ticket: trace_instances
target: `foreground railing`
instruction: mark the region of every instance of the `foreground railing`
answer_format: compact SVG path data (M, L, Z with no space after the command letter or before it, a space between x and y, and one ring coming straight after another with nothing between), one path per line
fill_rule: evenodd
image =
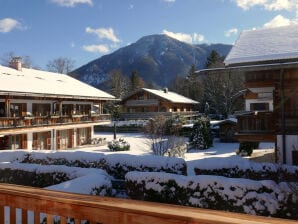
M175 224L181 223L188 224L213 224L217 223L226 224L238 223L245 224L282 224L298 223L290 220L270 218L218 211L155 203L123 199L110 198L59 192L15 185L0 184L0 224L8 223L13 224L17 223L28 224L37 224L46 219L48 224L54 222L63 224L72 219L74 223L81 223L82 220L88 220L90 224L94 223L111 224Z

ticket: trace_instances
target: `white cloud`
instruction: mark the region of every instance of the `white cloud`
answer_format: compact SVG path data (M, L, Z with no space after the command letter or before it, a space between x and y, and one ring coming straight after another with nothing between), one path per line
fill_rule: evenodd
M57 4L61 6L68 7L73 7L77 5L78 4L88 4L92 6L93 4L93 0L51 0L52 2Z
M225 35L226 37L230 37L232 35L236 35L238 33L238 29L236 28L232 28L230 29L226 31L225 30Z
M276 0L269 2L266 6L265 4L266 9L272 11L287 10L291 10L296 8L297 6L298 1L288 0ZM295 2L295 6L294 4Z
M263 5L268 1L266 0L235 0L237 4L237 6L241 7L242 9L247 10L257 5Z
M193 36L193 42L203 42L205 38L202 34L200 34L194 33Z
M189 34L181 33L175 33L164 29L162 33L167 35L168 36L178 40L184 42L191 44L195 42L202 42L204 40L204 36L200 34L194 33L193 35Z
M289 11L298 9L298 0L234 0L238 6L245 10L247 10L255 6L260 6L267 10L272 11L288 10Z
M298 21L296 20L291 20L282 16L283 15L278 15L275 17L270 21L264 24L264 28L270 28L284 26L296 24L298 24Z
M94 34L98 36L99 39L107 39L115 43L121 42L120 41L116 36L114 33L113 29L111 28L103 28L93 29L89 27L87 27L85 31L86 31L86 33Z
M81 48L84 48L82 49L89 52L98 53L96 52L101 53L108 53L109 51L109 47L105 45L85 45Z
M7 18L0 20L0 33L7 33L13 30L14 29L22 29L21 23L16 20L10 18Z
M176 1L177 0L163 0L166 2L172 3Z

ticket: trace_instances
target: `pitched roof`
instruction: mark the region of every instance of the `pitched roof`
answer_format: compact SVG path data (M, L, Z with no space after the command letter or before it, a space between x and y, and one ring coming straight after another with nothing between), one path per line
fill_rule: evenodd
M22 68L22 71L17 70L12 68L6 67L0 65L0 92L5 93L33 95L43 95L53 97L70 97L76 99L114 99L115 97L107 93L64 74L43 71L39 70Z
M153 94L164 99L174 103L184 103L193 104L197 104L200 103L189 98L183 96L174 92L161 90L151 89L146 88L142 88L142 90Z
M298 25L293 25L289 26L256 30L243 31L240 35L238 39L233 47L227 56L225 60L225 65L242 64L263 63L275 61L280 61L298 59Z

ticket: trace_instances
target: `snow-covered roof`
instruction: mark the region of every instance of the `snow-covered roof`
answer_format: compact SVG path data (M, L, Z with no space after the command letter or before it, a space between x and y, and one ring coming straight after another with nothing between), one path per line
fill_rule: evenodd
M174 103L184 103L193 104L197 104L200 103L189 98L183 96L174 92L173 92L166 90L158 90L154 89L142 88L144 91L149 92L157 96L167 100Z
M0 65L0 93L16 94L27 95L42 95L52 97L70 97L76 99L114 99L115 97L105 92L95 88L89 85L71 77L68 75L38 70L24 68L20 71L9 67L5 67Z
M233 47L227 56L224 63L228 66L235 64L242 64L261 63L271 61L289 60L298 59L298 25L292 25L290 26L286 26L274 28L270 28L255 30L243 31L240 35L238 39Z

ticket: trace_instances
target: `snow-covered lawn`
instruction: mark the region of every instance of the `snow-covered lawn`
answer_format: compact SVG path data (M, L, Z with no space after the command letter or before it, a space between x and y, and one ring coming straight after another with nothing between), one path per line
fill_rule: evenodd
M201 159L213 157L238 157L234 151L239 148L239 143L223 143L218 140L220 139L214 139L213 143L213 147L206 150L189 150L185 155L185 160L188 161L200 160ZM128 154L139 155L145 155L152 154L151 148L151 144L150 140L144 134L140 133L117 133L117 138L122 138L126 140L130 145L130 151L124 152ZM260 143L259 149L253 151L256 154L261 154L270 153L274 151L274 142L270 143ZM78 149L80 150L107 153L124 153L122 152L110 152L106 145L101 146L83 148ZM95 133L95 137L107 138L105 139L110 142L113 138L113 133Z
M239 148L239 143L223 143L218 140L220 139L214 139L213 143L213 147L206 150L189 150L185 155L185 159L187 163L188 169L188 175L195 175L193 167L194 167L196 163L200 162L200 160L210 158L219 158L213 160L215 163L220 162L221 164L234 162L237 163L243 158L236 155L235 150ZM151 144L150 140L144 134L140 133L117 133L117 139L122 138L127 141L130 145L130 151L120 152L110 152L107 145L82 148L78 149L81 151L86 151L99 152L107 154L111 154L118 153L122 154L125 153L133 155L148 155L152 154L151 148ZM254 150L254 154L265 154L274 152L274 142L270 143L260 143L259 149ZM113 133L95 133L94 137L106 138L107 142L113 140ZM226 160L223 158L229 158L230 158Z

